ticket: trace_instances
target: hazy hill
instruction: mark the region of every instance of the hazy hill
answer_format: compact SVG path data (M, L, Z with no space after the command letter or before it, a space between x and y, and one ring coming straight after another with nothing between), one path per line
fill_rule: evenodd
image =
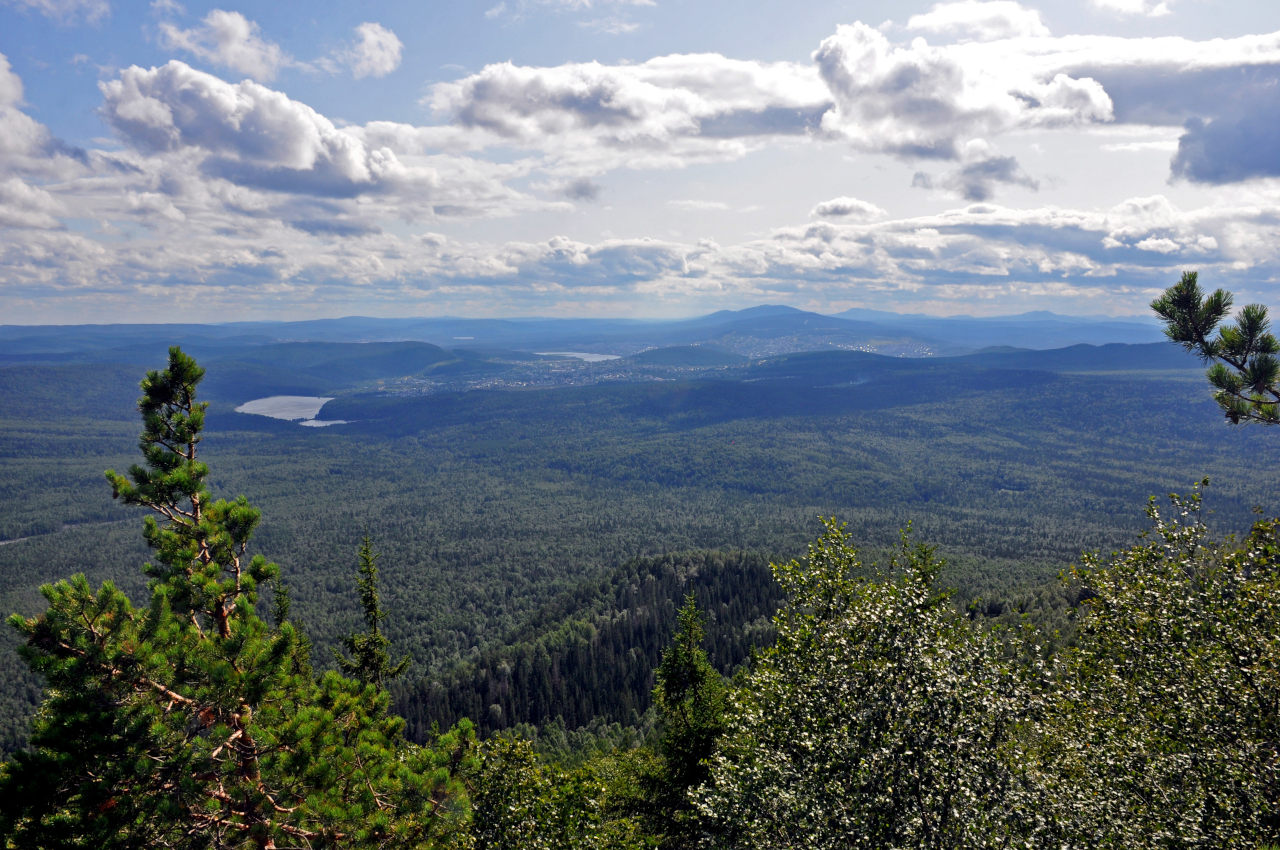
M1020 350L982 351L959 358L966 362L995 367L1016 363L1022 368L1036 368L1060 371L1086 371L1095 372L1141 370L1187 370L1202 371L1202 365L1197 357L1176 346L1163 342L1146 344L1111 343L1098 345L1080 343L1062 348L1043 350Z
M854 308L836 315L844 318L874 323L887 328L901 329L924 335L950 347L975 349L998 345L1042 349L1058 348L1083 343L1096 345L1114 342L1156 342L1164 338L1160 325L1155 320L1091 318L1064 316L1045 311L1038 311L1015 315L994 317L937 317L918 315L902 315Z
M944 318L853 309L832 317L776 304L679 320L565 319L539 318L505 319L426 318L383 319L362 317L286 322L238 322L215 325L0 326L0 362L75 362L153 360L170 344L180 344L202 359L239 357L253 348L280 343L360 343L421 342L448 349L527 351L577 350L626 355L650 349L702 345L755 357L822 349L856 349L893 355L924 356L964 353L995 346L1047 349L1082 343L1088 344L1155 342L1162 338L1154 322L1066 317L1043 312L993 318L952 317Z
M1215 479L1207 500L1223 530L1242 530L1273 493L1256 470L1279 462L1273 434L1223 427L1197 361L1168 343L988 351L956 357L904 358L840 349L692 364L710 349L706 345L594 364L422 343L266 343L224 351L217 339L200 335L210 409L204 449L218 496L244 493L264 510L257 549L282 563L321 666L338 637L358 625L353 583L355 546L367 532L382 554L388 635L415 663L399 709L425 723L463 705L454 689L527 656L531 678L521 680L542 694L591 694L582 711L641 709L654 647L626 657L625 699L540 664L577 653L581 671L601 670L631 634L622 617L668 628L611 583L631 561L696 550L793 554L812 536L818 514L848 519L858 540L873 548L891 545L908 521L953 564L947 578L972 596L1048 582L1084 548L1111 549L1129 542L1142 524L1141 505L1152 494L1183 490L1205 474ZM98 330L80 341L101 348L63 361L0 364L0 611L38 611L40 583L81 571L137 594L143 586L139 514L113 502L101 470L136 463L138 379L160 364L167 341ZM232 411L241 400L273 393L335 395L320 417L353 421L321 430ZM0 674L19 684L0 697L0 750L36 697L16 655L0 653ZM497 700L507 720L534 718L547 701L519 711L510 693Z

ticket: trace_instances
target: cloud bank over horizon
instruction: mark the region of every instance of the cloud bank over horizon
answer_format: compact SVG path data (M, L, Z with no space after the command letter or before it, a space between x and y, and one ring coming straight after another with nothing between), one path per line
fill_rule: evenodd
M929 313L1137 313L1185 267L1254 301L1280 300L1280 30L1216 36L1055 33L1052 7L1009 0L958 0L894 12L899 22L839 21L793 58L743 58L718 50L657 52L632 59L548 62L557 45L537 42L540 61L492 57L473 45L458 62L430 64L403 7L361 8L361 18L334 22L324 37L304 37L266 7L198 10L161 2L137 19L121 5L5 0L0 23L29 29L33 47L0 44L0 323L430 314L511 315L680 315L773 302L832 312L855 306ZM566 35L565 56L631 39L663 46L662 2L527 1L477 11L452 38L544 26ZM1099 20L1178 22L1190 4L1109 3L1096 3ZM63 113L31 56L64 72L88 110ZM108 25L136 39L137 62L124 42L101 57L76 49ZM636 26L611 32L591 24L611 14Z

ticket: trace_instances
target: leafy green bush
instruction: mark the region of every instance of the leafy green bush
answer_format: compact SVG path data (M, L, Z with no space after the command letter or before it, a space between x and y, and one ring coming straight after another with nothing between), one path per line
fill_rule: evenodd
M828 520L826 534L810 547L807 559L774 567L787 597L776 618L777 641L735 691L725 740L710 764L711 782L695 794L714 846L796 848L953 848L1007 846L1011 836L1030 831L1030 799L1005 754L1036 700L1028 670L1007 661L1006 646L993 633L960 617L936 583L941 564L930 549L903 536L901 551L886 573L865 577L867 572L843 527Z
M1191 848L1196 847L1251 847L1280 840L1280 559L1280 520L1259 521L1243 544L1214 542L1201 520L1199 491L1188 497L1171 497L1171 512L1161 511L1153 499L1148 509L1153 526L1138 545L1106 561L1088 557L1076 575L1088 591L1076 643L1064 656L1052 706L1037 741L1054 822L1063 841L1071 846Z

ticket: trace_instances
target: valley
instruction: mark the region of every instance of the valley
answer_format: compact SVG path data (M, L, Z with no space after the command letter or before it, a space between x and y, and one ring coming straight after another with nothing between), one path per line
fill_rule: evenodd
M137 376L160 361L166 336L202 351L209 412L203 449L218 495L245 494L265 512L255 549L280 562L321 666L331 664L331 646L355 626L354 551L366 533L381 554L390 638L411 660L410 675L396 685L397 707L417 733L474 712L475 676L508 665L554 634L579 635L554 651L577 654L580 676L561 676L536 706L503 697L500 717L479 704L481 724L548 723L546 705L562 700L569 728L595 717L631 725L643 714L657 652L665 645L680 598L692 587L718 614L719 664L730 670L766 635L773 590L766 563L800 553L824 515L845 521L869 555L882 557L908 523L948 561L945 577L961 599L1058 622L1071 599L1055 577L1085 551L1126 547L1142 527L1144 500L1211 478L1207 501L1220 530L1242 532L1275 492L1254 470L1280 459L1274 440L1256 430L1226 428L1205 391L1199 362L1169 344L1083 343L1056 349L997 348L945 357L905 358L839 348L754 357L715 347L708 338L594 361L519 351L451 350L426 342L230 340L209 328L154 328L144 344L124 348L111 328L40 331L43 349L7 327L0 356L0 579L0 607L23 614L38 610L40 583L78 572L140 594L145 551L129 510L112 502L101 470L128 466L135 448ZM648 649L634 659L624 698L592 688L615 645L589 636L623 615L642 623ZM653 573L664 614L653 619L656 595L634 612L616 590L665 558L714 566ZM336 423L320 429L235 409L270 396L309 396L308 409L287 412ZM10 747L38 692L32 682L4 697ZM14 652L4 649L4 673L30 683ZM552 347L536 336L541 351L580 351L578 336ZM747 573L722 573L724 563L751 563ZM751 605L723 607L748 590ZM635 330L623 325L620 350Z

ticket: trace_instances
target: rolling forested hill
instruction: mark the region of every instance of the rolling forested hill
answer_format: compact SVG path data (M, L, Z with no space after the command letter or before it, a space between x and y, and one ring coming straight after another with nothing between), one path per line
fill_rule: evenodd
M1274 436L1223 427L1196 361L1169 345L1082 345L1049 351L993 350L960 356L907 359L841 350L764 357L681 351L589 363L494 348L451 348L423 342L283 342L273 337L223 346L213 334L182 328L208 373L204 388L212 404L203 451L218 495L246 494L264 513L256 548L280 563L322 666L338 636L358 628L354 551L366 533L379 551L392 648L412 658L411 674L397 685L398 708L418 730L465 713L492 727L562 716L570 726L596 715L628 723L645 710L652 666L684 593L693 591L711 614L722 644L712 657L728 670L760 639L775 594L765 564L797 554L817 532L819 515L840 517L872 554L892 546L907 522L950 563L946 577L964 601L1051 593L1056 575L1084 550L1123 547L1142 528L1145 499L1212 478L1206 501L1219 530L1246 530L1255 505L1274 505L1272 478L1256 474L1280 460ZM40 610L39 583L78 572L140 591L140 514L113 503L101 470L128 467L136 455L138 377L161 363L165 339L126 346L105 330L59 354L52 335L8 349L0 374L0 609L28 613ZM318 429L233 411L243 401L273 393L332 396L319 418L349 423ZM15 683L0 709L5 748L17 742L36 692L6 634L0 669Z

